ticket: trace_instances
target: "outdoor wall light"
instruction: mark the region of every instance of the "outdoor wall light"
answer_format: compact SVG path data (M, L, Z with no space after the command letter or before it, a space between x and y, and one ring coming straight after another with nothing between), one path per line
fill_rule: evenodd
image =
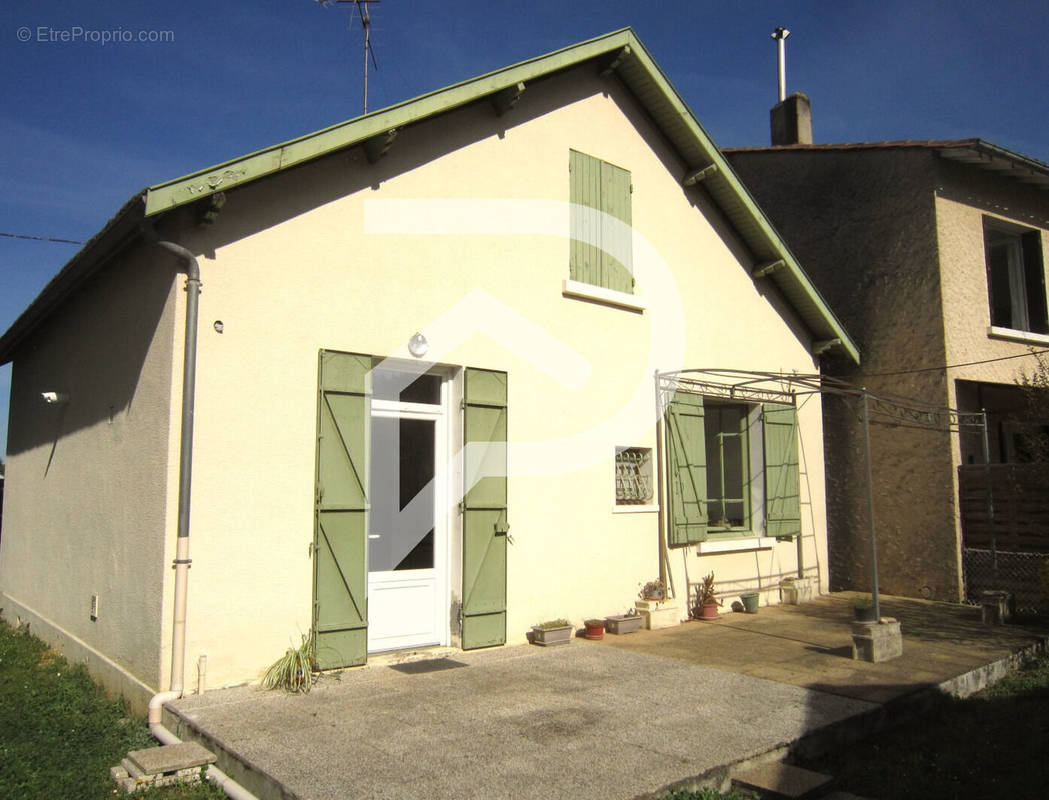
M216 320L213 326L215 331L220 334L223 333L224 327L224 323L220 320Z
M63 404L69 401L68 394L60 392L50 391L41 392L41 398L45 403L50 405Z
M418 331L411 339L408 344L409 351L413 356L418 358L423 356L428 352L429 344L425 336Z

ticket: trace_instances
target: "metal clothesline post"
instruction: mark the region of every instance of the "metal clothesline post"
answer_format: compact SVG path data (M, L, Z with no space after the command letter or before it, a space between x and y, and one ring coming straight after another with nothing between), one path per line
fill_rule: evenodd
M877 553L875 533L871 459L870 446L869 417L869 394L865 386L862 390L863 426L868 515L868 535L870 547L870 573L872 604L875 619L880 619L880 604L878 584Z
M989 440L986 409L981 409L982 423L982 441L987 492L988 527L992 565L992 589L999 590L999 573L997 557L994 512L994 503L992 477L989 452Z

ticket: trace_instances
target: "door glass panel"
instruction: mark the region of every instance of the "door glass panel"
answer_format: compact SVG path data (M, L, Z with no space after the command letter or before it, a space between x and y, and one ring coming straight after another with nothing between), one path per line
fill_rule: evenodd
M376 572L423 569L432 569L434 565L435 437L436 421L398 418L372 417L371 434L369 562L369 571Z
M373 397L380 400L385 400L436 405L440 403L441 376L425 374L413 379L409 373L390 370L372 370Z

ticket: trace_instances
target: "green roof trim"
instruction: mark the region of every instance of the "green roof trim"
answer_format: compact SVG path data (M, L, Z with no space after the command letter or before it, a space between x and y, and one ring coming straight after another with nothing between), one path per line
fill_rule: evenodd
M775 270L768 277L790 302L818 341L840 340L839 346L856 362L860 360L857 347L692 112L632 30L627 28L513 65L180 178L148 188L145 214L155 215L219 191L225 191L338 150L358 145L376 136L482 99L519 91L536 79L596 59L604 70L614 72L643 105L689 167L689 173L716 166L704 175L703 186L728 218L760 264L783 260L787 268Z
M682 181L703 169L702 190L710 195L760 265L781 261L785 265L757 278L775 284L822 347L838 347L859 364L859 350L724 157L631 28L625 28L421 96L194 173L149 187L136 211L148 219L216 193L235 189L258 179L350 147L357 146L422 120L487 98L499 109L515 98L533 81L592 61L599 73L616 75L642 105L687 166ZM84 248L55 278L0 340L0 365L11 358L13 347L68 295L61 277L74 266L82 280L101 256L98 247Z

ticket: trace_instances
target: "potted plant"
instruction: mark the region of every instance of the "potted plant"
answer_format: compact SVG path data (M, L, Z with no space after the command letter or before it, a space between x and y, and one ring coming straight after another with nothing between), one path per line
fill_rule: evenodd
M745 592L740 595L740 599L743 605L745 613L752 614L758 613L759 605L759 593L755 591L750 592Z
M712 572L703 578L696 591L696 600L692 610L693 616L698 619L715 619L717 615L717 609L721 602L716 597L714 587L714 573Z
M856 621L865 622L876 622L875 612L870 600L866 598L862 598L855 601L853 605L854 616Z
M540 646L551 646L571 643L573 627L568 620L560 618L540 623L532 627L533 635L533 642Z
M597 640L602 639L605 631L603 619L593 618L584 620L585 631L584 635L586 639Z
M648 601L655 601L660 602L666 599L666 590L664 582L660 580L649 581L643 585L639 593L640 599Z
M634 632L641 628L643 621L643 617L638 613L636 609L630 609L627 613L623 614L606 617L604 621L606 629L610 634L619 635Z

